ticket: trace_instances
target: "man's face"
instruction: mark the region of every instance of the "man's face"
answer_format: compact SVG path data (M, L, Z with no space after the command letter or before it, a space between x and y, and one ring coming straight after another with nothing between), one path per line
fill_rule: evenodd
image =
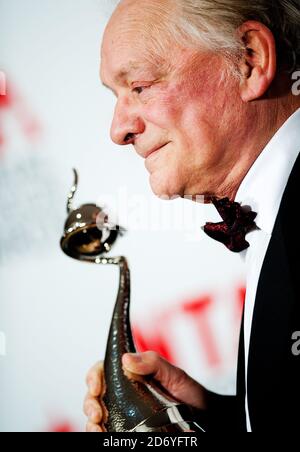
M117 98L116 107L111 129L112 140L119 145L133 144L136 151L145 161L145 165L150 174L150 183L155 195L162 196L217 194L218 187L224 180L232 168L237 157L234 153L234 136L238 126L238 106L241 102L238 92L238 83L233 79L225 84L221 81L225 66L224 60L218 56L173 44L165 44L163 60L154 54L149 58L151 38L144 31L151 20L146 13L137 17L137 21L128 20L129 11L131 19L136 13L130 9L135 2L125 0L114 14L105 32L102 48L101 69L101 78L104 84L113 90ZM160 41L164 42L163 32ZM137 1L141 7L141 0Z

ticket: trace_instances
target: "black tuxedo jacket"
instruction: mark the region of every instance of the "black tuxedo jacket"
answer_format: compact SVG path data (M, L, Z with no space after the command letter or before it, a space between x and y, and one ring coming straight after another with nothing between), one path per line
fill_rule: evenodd
M252 431L300 431L300 356L295 356L292 351L294 341L292 337L295 331L300 331L300 218L298 213L300 189L300 154L293 169L284 193L269 246L264 261L260 276L254 310L250 342L247 382L248 402ZM246 431L245 400L245 368L243 327L241 331L238 365L237 397L224 397L210 393L208 415L208 431L228 430L241 431Z

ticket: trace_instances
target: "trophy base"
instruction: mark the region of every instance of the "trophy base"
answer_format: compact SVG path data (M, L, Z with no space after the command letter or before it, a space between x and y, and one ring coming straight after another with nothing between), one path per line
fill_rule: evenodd
M131 432L193 432L204 433L206 430L201 421L201 411L195 409L186 405L174 405L150 417L131 430Z
M205 431L200 425L193 421L194 422L186 422L174 424L170 424L165 426L152 428L154 427L147 427L146 425L137 427L137 428L132 431L133 433L146 432L150 433L153 432L162 432L160 433L166 432L173 433L180 432L184 433L185 432L205 433Z

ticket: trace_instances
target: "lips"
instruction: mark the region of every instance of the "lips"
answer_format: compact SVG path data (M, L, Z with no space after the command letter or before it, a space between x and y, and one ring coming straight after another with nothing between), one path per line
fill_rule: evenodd
M155 152L159 151L160 150L168 144L170 143L165 143L167 144L162 145L152 149L152 150L147 152L144 156L145 160L146 159Z

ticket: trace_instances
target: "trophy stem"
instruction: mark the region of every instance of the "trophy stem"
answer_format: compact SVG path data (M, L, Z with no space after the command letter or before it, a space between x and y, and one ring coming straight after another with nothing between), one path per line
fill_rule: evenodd
M136 349L134 343L130 323L130 272L127 259L124 257L113 258L115 264L119 266L120 275L119 280L119 288L111 323L106 353L105 361L107 361L107 367L114 367L114 374L117 370L123 370L119 367L123 365L118 360L126 353L136 353Z
M106 264L114 264L119 266L120 274L119 288L108 337L104 367L106 390L103 400L109 414L105 427L108 432L153 431L161 431L189 430L189 424L185 423L185 419L190 420L192 412L189 407L182 405L159 387L155 383L151 378L141 377L137 380L125 375L122 364L122 356L126 353L136 353L130 322L130 272L128 263L125 257L99 258L97 263ZM166 430L162 429L165 424ZM170 423L174 425L167 427Z

